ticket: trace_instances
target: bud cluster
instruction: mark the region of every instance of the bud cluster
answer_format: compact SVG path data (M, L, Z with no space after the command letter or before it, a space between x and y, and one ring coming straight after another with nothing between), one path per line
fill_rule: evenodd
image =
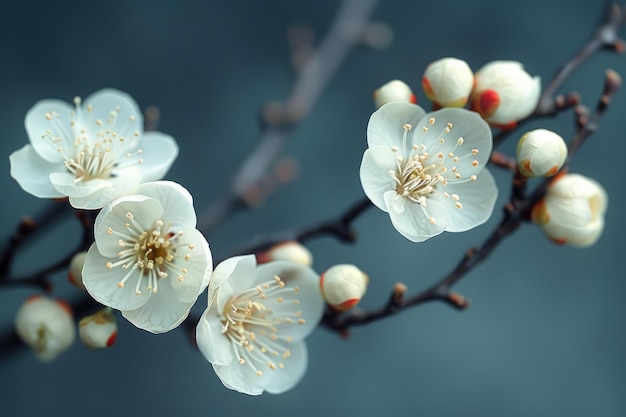
M514 61L493 61L486 64L474 73L466 61L457 58L445 57L429 64L422 75L421 84L425 95L432 103L435 110L444 107L463 107L469 103L470 109L479 113L489 124L504 129L514 128L517 122L529 116L537 106L541 93L541 85L539 76L533 77L525 71L521 63ZM399 80L394 80L385 84L374 92L375 106L379 108L386 103L397 101L416 103L415 95L407 84Z

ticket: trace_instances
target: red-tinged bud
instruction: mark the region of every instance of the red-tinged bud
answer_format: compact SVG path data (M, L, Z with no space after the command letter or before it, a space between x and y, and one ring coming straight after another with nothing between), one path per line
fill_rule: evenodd
M499 94L494 90L488 89L480 92L472 96L471 106L473 110L481 114L483 118L487 118L494 114L498 107L500 102Z
M79 335L82 342L86 347L93 349L101 349L109 347L113 345L117 336L117 326L115 317L110 308L105 308L92 315L82 318L79 323Z
M474 83L474 76L469 66L465 61L455 58L448 57L435 61L428 65L422 77L422 87L426 96L431 100L436 107L463 107L467 102Z
M531 77L523 68L521 63L513 61L494 61L485 65L475 73L475 82L470 101L471 109L479 113L490 124L500 126L506 126L528 117L536 109L541 93L541 83L539 77Z
M523 135L518 142L516 150L516 157L519 169L522 174L527 177L546 176L546 177L555 175L563 165L567 157L568 152L566 144L562 137L551 131L544 129L538 129L528 132Z
M311 266L313 262L313 258L311 252L303 245L296 241L287 241L275 245L266 251L258 254L256 257L259 264L280 260L292 262L307 266Z
M332 267L325 272L320 277L320 286L323 297L329 305L338 310L344 311L352 308L357 305L366 292L369 279L367 275L361 271L355 266L347 264L341 264Z
M544 199L534 206L532 212L532 220L541 227L544 233L554 242L560 244L566 244L578 247L588 247L593 245L601 236L604 226L604 216L608 202L608 197L603 187L595 181L577 174L558 175L550 185Z
M68 279L73 285L82 290L85 291L84 285L82 281L82 271L87 253L88 252L78 252L72 259L70 264L70 268L68 274Z
M376 108L379 108L388 103L397 101L406 102L417 104L417 99L409 86L401 80L392 80L375 90L373 94Z
M69 306L65 302L42 296L35 296L27 299L18 310L15 319L15 329L20 338L31 347L38 358L46 363L53 360L73 343L75 336L74 323Z

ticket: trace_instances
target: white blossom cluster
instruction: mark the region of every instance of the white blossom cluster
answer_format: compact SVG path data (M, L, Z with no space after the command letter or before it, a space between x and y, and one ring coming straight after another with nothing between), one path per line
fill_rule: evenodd
M196 344L225 387L247 394L282 393L294 387L305 375L308 355L305 340L321 320L325 310L340 314L355 307L365 295L370 277L351 263L335 265L318 275L312 268L312 253L298 242L285 242L261 253L228 258L214 268L211 248L198 228L192 196L182 185L163 179L179 153L175 139L161 132L144 132L142 114L133 98L122 92L107 88L71 105L57 100L41 100L27 113L25 123L30 143L10 155L11 175L26 192L41 198L67 199L78 210L98 210L93 227L94 241L86 252L77 253L70 265L69 280L103 306L101 310L78 321L78 333L83 345L95 350L113 346L118 334L116 319L118 313L136 327L152 333L166 333L183 324L199 297L206 291L207 306L196 327ZM492 128L509 129L534 112L541 95L540 77L531 77L517 61L493 61L473 73L466 61L448 57L428 64L421 81L425 96L432 102L433 111L427 112L418 106L415 94L406 83L395 79L374 92L375 111L367 124L367 146L360 167L360 178L364 193L376 207L387 213L395 230L412 242L423 242L443 232L464 232L483 224L491 217L498 195L497 183L487 168L493 149ZM551 240L585 248L601 238L608 195L597 182L576 174L564 175L561 170L567 158L567 144L557 133L538 128L521 136L516 150L517 174L529 178L555 176L544 198L533 208L532 219ZM50 361L71 345L77 333L70 307L58 300L35 295L23 304L14 320L17 333L41 360Z

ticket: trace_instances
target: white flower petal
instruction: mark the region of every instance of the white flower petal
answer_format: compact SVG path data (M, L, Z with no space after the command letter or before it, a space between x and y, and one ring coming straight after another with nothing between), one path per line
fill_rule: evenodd
M206 359L214 365L227 366L231 364L233 360L232 343L222 332L223 326L219 318L216 306L214 304L205 310L199 321L196 331L196 339L198 347Z
M446 155L455 147L454 153L460 157L469 153L473 149L478 149L479 153L468 160L478 160L481 167L485 166L489 159L493 145L492 134L489 125L475 112L457 108L444 108L435 112L427 113L424 118L413 132L412 138L412 144L432 143L433 147L428 145L426 150L433 156L437 152L442 152ZM421 126L429 126L428 121L432 117L436 121L429 129L425 139ZM448 123L453 123L449 134L442 135ZM457 141L460 136L464 139L462 145L458 146ZM439 141L442 136L445 140L442 145Z
M118 176L105 180L96 179L83 182L76 183L73 189L70 184L66 189L71 204L74 208L85 209L98 209L103 207L118 197L135 192L136 189L140 182L140 173L137 167L131 166L118 171ZM84 195L87 190L92 190L92 193Z
M214 364L213 367L217 375L225 386L236 391L250 395L259 395L266 391L270 393L277 394L285 392L294 387L302 378L306 372L308 356L306 346L303 342L288 343L283 342L284 347L289 348L290 354L288 358L279 358L284 368L271 369L263 368L261 376L256 373L256 367L254 368L248 364L240 364L233 361L229 366L221 366Z
M265 388L267 392L274 394L279 394L287 391L295 387L305 374L308 362L308 356L306 344L302 342L296 342L288 345L291 355L286 359L284 359L284 368L271 372L271 379Z
M319 276L311 269L302 265L283 261L277 261L260 265L257 269L257 278L255 283L259 285L273 280L276 275L285 283L284 291L277 294L282 298L281 302L270 292L263 301L263 305L272 312L272 317L281 318L280 326L276 326L277 330L276 334L279 338L297 341L302 340L312 332L319 322L323 313L324 303L319 286ZM292 322L284 320L288 317Z
M97 301L104 305L120 310L129 310L138 308L146 303L152 293L151 291L142 290L140 294L135 294L135 285L141 274L138 270L108 269L105 265L111 260L101 255L96 244L92 244L88 252L82 272L83 279L83 283L91 296ZM129 279L126 286L121 289L118 284L127 272L132 272L133 276Z
M82 105L84 118L87 128L91 129L95 128L95 124L90 123L99 119L106 123L107 119L113 121L107 127L114 131L119 135L131 140L136 137L135 132L143 132L143 117L141 111L132 97L126 93L112 88L106 88L96 92L84 99ZM117 110L117 116L113 119L111 117L111 112ZM88 110L88 106L91 106L91 111Z
M162 293L154 294L148 299L146 303L139 308L132 310L122 311L122 315L134 325L139 328L155 334L164 333L169 331L177 327L187 318L195 300L188 302L181 302L173 298L173 294L163 291ZM146 292L151 292L147 289Z
M159 280L159 284L168 287L166 291L174 293L179 301L186 302L190 302L196 300L200 293L202 293L208 284L212 269L212 259L208 244L201 232L196 229L185 229L180 237L176 240L177 250L177 255L166 270L168 274L167 279ZM178 279L182 276L182 281ZM190 247L194 247L193 251Z
M170 136L160 132L145 132L142 137L139 146L142 151L141 157L143 161L140 166L142 174L142 182L154 181L162 179L170 168L177 156L179 150L176 141Z
M40 157L31 145L26 145L19 150L14 152L10 156L10 174L26 192L40 198L59 198L65 196L55 189L50 181L49 176L50 173L61 173L65 172L65 168L60 164L55 164L48 162Z
M371 115L367 129L367 141L369 147L380 145L389 147L393 146L402 147L402 138L405 132L404 125L409 123L414 129L423 117L425 113L421 107L410 103L402 102L391 102L383 106Z
M396 168L396 162L397 154L390 149L392 148L385 146L374 146L366 150L364 154L360 169L360 177L362 186L367 197L381 210L387 211L387 207L384 200L383 195L387 191L395 189L396 182L389 174L390 170L394 171Z
M460 197L459 202L463 205L460 209L455 207L456 201L439 193L428 201L436 200L449 206L450 215L447 221L445 230L449 232L460 232L468 230L482 224L488 220L491 215L497 199L498 191L496 183L494 178L488 170L485 169L478 175L476 180L463 183L452 183L441 189L451 195L456 193Z
M70 126L73 116L74 108L67 103L59 100L46 99L38 102L27 112L25 119L25 127L31 143L37 154L46 161L60 163L64 160L62 154L57 150L58 146L52 142L49 138L42 138L42 135L49 130L52 132L52 137L60 137L71 141L74 137L74 133ZM50 116L55 113L54 117Z
M116 257L120 250L119 241L121 236L115 233L121 233L126 234L129 221L127 217L127 213L131 213L138 224L145 230L152 228L155 221L159 219L163 214L163 208L161 204L158 200L141 195L131 195L117 199L103 209L96 218L94 229L95 238L98 249L103 256L111 258ZM110 229L113 234L108 233Z
M233 362L228 366L222 366L213 364L213 368L216 374L224 385L226 387L241 393L252 395L259 395L263 393L266 384L270 377L269 372L266 372L260 376L256 375L254 370L250 367Z
M49 179L55 189L62 194L72 197L86 197L91 195L102 188L111 186L111 182L103 179L95 179L85 182L74 182L74 176L67 172L54 172L49 175Z
M231 296L250 288L255 285L256 267L256 260L254 255L247 255L230 258L222 262L216 267L211 281L210 286L217 289L217 305L218 311L222 312L226 303ZM210 288L209 293L209 297L211 297L212 292Z
M431 223L428 216L424 212L422 206L416 203L404 203L404 211L393 210L389 210L390 217L393 225L400 233L408 239L415 242L420 242L443 232L447 223L449 217L448 208L439 203L428 198L426 210L431 217L435 217L435 224ZM388 207L398 206L398 198L407 200L394 192L387 192L384 197Z
M179 224L184 227L195 227L196 223L196 217L191 194L183 187L179 184L171 181L157 181L142 184L137 188L136 193L157 199L161 203L164 212L168 213L168 222Z

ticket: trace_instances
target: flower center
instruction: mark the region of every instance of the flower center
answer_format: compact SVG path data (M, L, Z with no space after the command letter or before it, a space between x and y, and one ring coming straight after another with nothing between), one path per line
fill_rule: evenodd
M141 133L135 131L132 138L127 138L122 134L127 128L126 124L121 125L120 116L120 106L116 107L109 112L109 117L105 120L97 119L93 120L93 108L90 104L86 107L87 115L83 114L81 107L81 99L77 96L74 100L76 111L71 113L71 119L68 127L63 124L59 114L53 111L46 113L45 118L52 124L52 129L48 129L43 133L42 138L48 141L62 155L66 169L74 176L74 183L84 182L95 179L108 179L115 176L115 169L143 163L142 158L130 159L142 154L141 149L135 149L136 140ZM135 115L130 115L127 121L135 121ZM130 163L123 164L124 158L128 158Z
M285 283L276 275L273 280L233 296L228 300L220 317L223 326L222 332L232 342L239 364L249 366L259 376L264 375L259 367L267 367L271 370L282 369L286 366L282 361L288 359L292 352L283 345L284 341L293 342L293 337L286 335L280 325L295 324L306 324L301 311L297 311L292 316L287 314L280 316L276 310L289 303L297 305L301 302L296 298L288 298L299 293L299 287L287 288Z
M420 205L421 209L432 224L436 224L436 219L428 213L428 198L439 186L446 187L451 176L456 181L462 181L463 177L456 164L461 160L479 153L478 149L473 149L465 155L459 156L455 153L463 144L465 140L461 137L457 138L456 143L448 153L444 154L441 150L445 145L447 136L452 131L453 123L446 123L446 127L438 134L438 138L429 148L423 143L430 142L425 139L430 129L435 123L435 117L428 120L429 126L423 126L422 144L413 144L407 156L407 134L413 127L409 124L403 125L404 131L401 150L396 146L391 147L392 151L397 154L395 170L390 170L388 174L395 181L395 190L398 195ZM443 192L444 197L453 199L457 208L463 208L458 194L450 194ZM466 180L476 180L476 175L470 175ZM478 161L474 160L470 163L474 167L478 165Z
M145 230L135 221L133 214L127 211L126 216L129 222L125 224L126 232L120 232L109 228L106 233L119 237L118 244L121 249L118 255L118 260L114 262L106 262L106 268L111 269L121 265L122 270L128 270L117 286L122 289L130 277L134 274L138 277L135 290L137 295L141 294L141 284L145 277L147 283L146 289L156 294L158 290L158 279L165 279L172 273L176 275L178 281L183 282L187 269L176 264L178 250L186 248L193 251L194 243L182 244L177 241L183 235L182 231L174 232L165 227L162 220L155 221L153 229ZM183 259L188 262L191 256L188 252Z

